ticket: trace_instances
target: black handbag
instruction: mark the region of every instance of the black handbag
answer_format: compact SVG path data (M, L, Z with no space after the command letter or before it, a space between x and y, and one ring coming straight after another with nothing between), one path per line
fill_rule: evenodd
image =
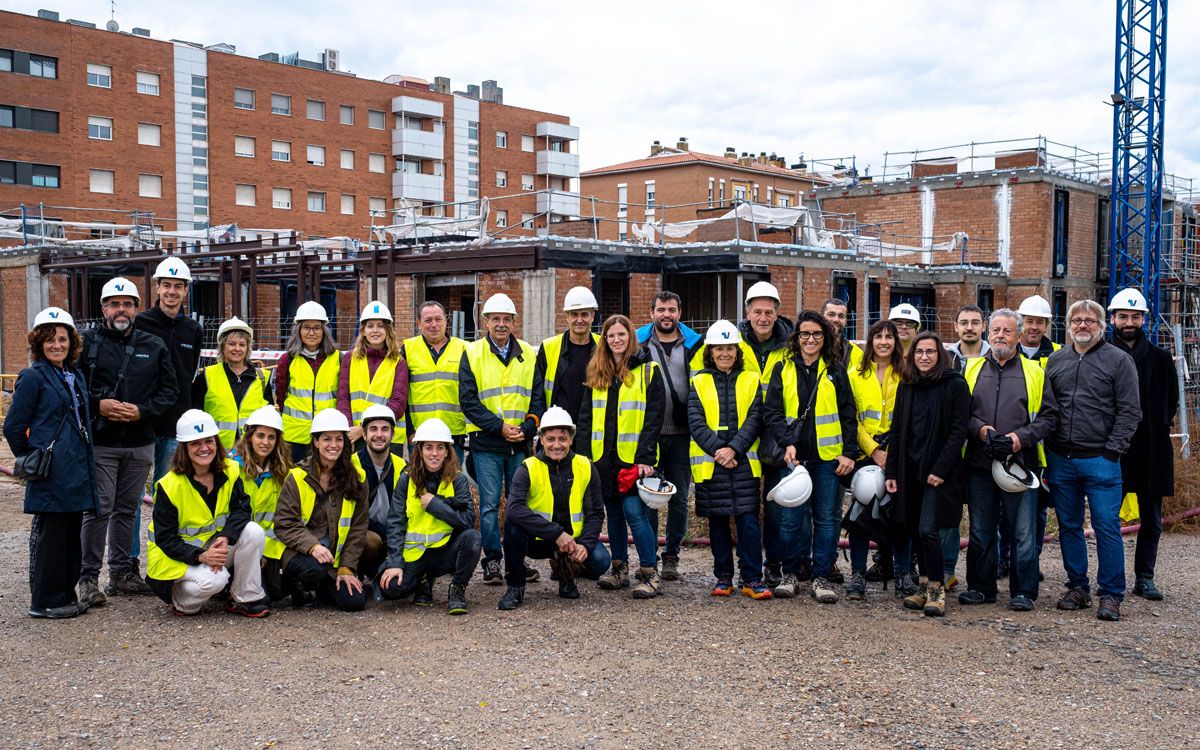
M29 481L46 479L50 475L54 445L61 430L66 420L66 413L60 422L49 445L45 448L35 448L15 459L13 469L14 478Z

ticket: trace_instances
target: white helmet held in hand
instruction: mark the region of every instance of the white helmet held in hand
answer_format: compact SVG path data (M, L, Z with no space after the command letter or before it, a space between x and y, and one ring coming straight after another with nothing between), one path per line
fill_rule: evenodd
M218 341L229 333L234 332L242 332L253 338L253 330L246 322L235 316L222 323L218 330Z
M180 280L191 283L193 279L189 268L185 262L180 258L175 256L169 256L160 262L157 266L152 276L153 280L168 279Z
M300 305L297 309L294 320L298 322L303 321L312 321L329 322L328 314L325 309L320 303L313 301L307 301Z
M651 476L640 479L636 484L640 498L647 507L653 510L661 510L667 507L676 490L673 484L657 476Z
M267 405L259 408L252 412L245 422L246 432L250 432L252 427L257 426L263 426L272 428L283 433L283 422L280 414L273 406Z
M1037 474L1025 468L1016 453L1005 459L993 461L991 468L992 477L997 486L1004 492L1013 493L1021 493L1031 489L1037 489L1040 485Z
M327 408L317 412L311 424L310 434L314 435L325 432L349 432L350 428L349 422L343 413L335 408Z
M433 417L421 423L416 430L413 436L413 443L431 442L454 443L453 437L448 426L439 418Z
M140 303L140 294L136 286L126 278L118 276L106 282L102 288L100 299L103 302L112 297L119 296L125 296L132 297L136 302Z
M790 474L781 479L779 483L768 493L767 500L772 501L785 508L797 507L808 501L811 495L813 487L811 477L805 467L801 464L797 464Z
M592 291L585 287L577 286L570 289L565 295L563 309L564 312L589 309L595 310L598 309L598 303Z
M48 307L37 314L34 318L32 328L36 328L42 325L64 325L74 329L76 328L73 317L65 310L59 307Z
M497 293L487 299L482 309L482 314L486 316L491 314L504 313L510 314L516 316L517 312L515 305L509 296L503 293Z
M576 431L575 425L569 413L563 408L556 406L551 406L543 415L540 421L538 430L539 434L543 433L547 430L554 428L562 428L567 430L573 437Z
M1052 314L1049 302L1043 297L1039 295L1033 295L1023 300L1017 310L1022 316L1030 316L1047 319L1048 320L1052 318Z
M855 501L863 505L867 505L873 500L883 498L886 493L884 473L880 467L870 463L856 471L851 481L851 493Z
M777 288L771 283L764 281L759 281L752 285L747 292L745 298L745 304L749 304L753 299L760 298L768 298L773 300L777 303L782 302Z
M912 305L908 303L903 303L892 308L889 313L888 320L909 320L919 325L921 322L921 317L919 311Z
M385 419L389 421L394 425L396 421L395 415L390 408L385 405L379 404L370 404L363 412L359 421L360 426L365 427L370 420L377 419Z
M180 443L190 442L204 438L217 436L219 432L214 418L206 412L196 409L189 409L178 419L176 427L176 440Z
M1109 312L1121 310L1142 312L1144 313L1148 312L1148 305L1145 297L1140 290L1135 287L1129 287L1117 293L1110 302L1108 308Z
M742 342L742 338L736 326L731 322L727 320L718 320L713 323L707 331L704 340L704 345L737 345Z
M389 322L393 322L393 317L391 312L385 304L378 301L368 303L363 309L360 316L360 323L370 320L383 320Z

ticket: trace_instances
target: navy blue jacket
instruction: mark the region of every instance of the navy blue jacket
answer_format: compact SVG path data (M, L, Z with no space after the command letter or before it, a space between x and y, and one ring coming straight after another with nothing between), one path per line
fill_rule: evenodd
M50 478L26 482L24 508L25 513L55 513L96 511L96 497L93 452L89 436L76 421L65 382L52 365L42 359L19 373L11 406L4 421L3 433L16 457L28 452L34 447L45 448L55 439ZM85 426L90 424L87 390L83 374L77 369L71 368ZM62 426L56 440L54 435L61 422Z

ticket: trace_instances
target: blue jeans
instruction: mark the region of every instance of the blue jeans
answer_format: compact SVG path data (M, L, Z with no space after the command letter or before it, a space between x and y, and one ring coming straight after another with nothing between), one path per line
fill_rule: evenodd
M867 567L870 540L866 533L857 530L848 532L849 547L852 571L865 574ZM891 546L894 573L898 577L908 572L911 566L911 544L907 532L902 531L896 535L904 538L898 545L893 538Z
M677 557L687 530L689 515L689 487L691 479L689 454L690 438L686 433L681 435L662 435L660 439L660 459L657 471L675 486L676 491L669 502L667 513L664 555Z
M649 509L637 494L623 497L622 506L625 518L631 531L641 567L653 567L657 565L657 533L658 511Z
M814 487L809 501L795 508L785 508L774 503L778 509L780 522L779 533L783 572L799 575L802 564L807 563L811 554L813 577L828 577L836 557L840 532L842 488L835 472L837 461L815 461L807 466Z
M941 538L944 575L947 580L955 574L960 552L961 544L960 529L956 527L939 529L940 540Z
M1123 497L1121 468L1119 463L1100 456L1092 458L1068 458L1049 451L1048 482L1054 498L1063 560L1070 588L1088 588L1088 553L1083 531L1085 496L1089 505L1092 527L1095 533L1098 563L1097 584L1099 594L1123 599L1126 584L1124 550L1121 534L1119 513Z
M731 526L731 521L737 526L737 541L736 546L740 579L747 584L762 581L762 551L759 520L757 512L749 512L734 516L718 515L709 517L710 548L714 559L714 574L718 581L732 581L734 570L733 552L734 548Z
M154 485L170 470L173 457L176 451L177 442L175 438L156 438L155 447L153 477L150 496L154 497ZM141 517L143 504L139 499L134 512L134 529L131 551L131 557L137 561L140 557Z
M483 546L483 561L499 561L502 557L501 537L498 516L500 502L502 491L506 496L517 468L526 457L522 454L507 454L476 451L473 455L474 470L479 491L480 515L480 528Z
M763 508L762 531L762 544L765 555L765 566L781 566L784 555L781 549L780 536L780 523L782 507L766 498L769 493L781 480L787 470L783 467L770 465L763 465L763 485L762 492ZM811 534L810 541L803 558L806 563L811 560Z
M969 544L967 554L967 581L969 589L991 596L997 595L997 567L1004 548L998 546L997 526L1001 529L999 538L1011 539L1013 556L1009 569L1009 596L1025 595L1036 601L1038 594L1038 556L1034 538L1037 532L1037 490L1031 490L1020 493L1008 493L1001 490L992 479L989 471L972 469L969 475Z

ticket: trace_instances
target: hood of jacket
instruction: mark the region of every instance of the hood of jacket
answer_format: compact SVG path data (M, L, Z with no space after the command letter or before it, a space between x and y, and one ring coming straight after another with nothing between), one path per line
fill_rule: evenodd
M691 349L703 342L700 334L683 323L678 323L677 326L682 337L686 348ZM653 327L653 323L648 323L637 329L636 334L639 343L644 344L648 341L651 335Z

